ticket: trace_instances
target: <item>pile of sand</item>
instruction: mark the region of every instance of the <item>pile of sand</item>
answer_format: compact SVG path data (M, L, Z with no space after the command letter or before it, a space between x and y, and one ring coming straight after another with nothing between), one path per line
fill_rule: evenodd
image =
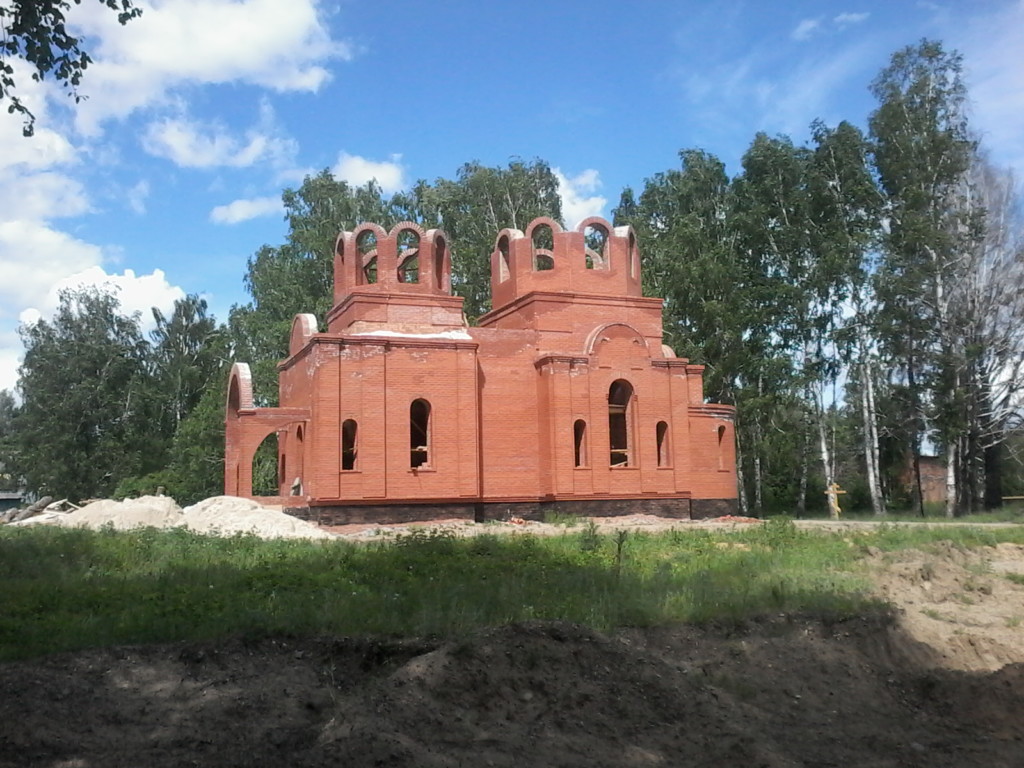
M164 496L143 496L139 498L117 501L104 499L93 502L77 510L66 514L55 520L56 524L66 527L83 527L97 529L109 525L118 530L127 530L140 527L151 527L164 528L179 524L182 518L182 510L172 498Z
M264 538L292 538L315 539L335 538L332 534L322 530L315 525L261 505L251 500L228 496L219 496L206 499L186 508L178 524L200 533L229 536L238 533L251 533Z
M122 501L98 500L70 513L49 512L12 525L41 524L99 529L109 525L120 531L143 527L167 528L182 526L201 534L230 536L239 533L250 533L263 538L315 539L336 538L332 534L314 525L247 499L227 496L212 497L182 510L172 498L164 496L144 496Z

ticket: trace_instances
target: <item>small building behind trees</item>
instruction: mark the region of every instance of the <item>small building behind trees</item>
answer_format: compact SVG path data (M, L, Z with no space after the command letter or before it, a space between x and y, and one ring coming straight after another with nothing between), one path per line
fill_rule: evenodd
M279 502L298 515L329 524L448 517L483 519L517 515L531 518L547 511L595 515L650 513L674 517L705 517L735 512L737 493L733 407L703 402L703 367L676 356L662 341L662 300L642 296L639 249L633 231L594 217L567 232L555 221L541 217L522 230L500 231L491 258L492 309L472 328L464 321L462 299L452 294L449 245L445 233L402 222L388 232L373 223L339 235L334 256L334 303L321 333L315 316L302 314L293 319L288 358L279 364L279 407L256 407L248 365L237 362L230 375L226 419L225 493L252 498L253 457L266 437L277 435Z

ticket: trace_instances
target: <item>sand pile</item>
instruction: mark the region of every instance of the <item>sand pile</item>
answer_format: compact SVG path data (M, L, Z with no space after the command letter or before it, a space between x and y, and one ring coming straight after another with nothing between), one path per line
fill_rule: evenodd
M263 506L251 500L228 496L219 496L206 499L186 508L178 524L200 533L230 536L237 533L251 533L264 538L294 538L315 539L334 538L334 536L312 524Z
M333 534L277 510L265 507L251 500L227 496L212 497L182 510L171 497L144 496L123 501L105 500L96 501L70 513L48 512L13 525L42 524L99 529L109 525L118 530L126 530L142 527L166 528L182 526L201 534L229 536L239 533L250 533L263 538L292 538L317 539L336 538Z
M143 496L139 498L121 501L107 500L98 500L58 518L53 522L64 527L86 527L96 529L109 525L118 530L127 530L140 527L151 527L164 528L180 523L182 516L182 510L172 498L164 496Z

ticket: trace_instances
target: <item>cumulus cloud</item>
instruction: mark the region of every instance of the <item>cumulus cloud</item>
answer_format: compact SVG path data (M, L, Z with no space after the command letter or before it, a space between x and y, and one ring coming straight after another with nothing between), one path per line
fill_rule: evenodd
M821 18L815 19L805 19L801 20L791 33L791 39L798 41L805 41L809 39L820 29L821 23Z
M248 199L239 199L225 205L215 207L210 214L210 220L215 223L222 224L234 224L261 217L283 212L283 205L280 197L271 196Z
M152 155L170 160L179 166L188 168L249 167L260 161L268 161L275 165L284 162L296 153L297 149L294 141L259 130L250 130L243 141L231 134L225 127L215 124L204 124L185 118L166 118L150 124L143 138L143 148Z
M90 98L77 107L77 125L82 132L95 135L104 120L124 116L138 109L165 101L169 92L181 86L238 82L265 87L277 91L316 91L331 77L324 65L332 59L350 59L354 53L351 44L331 40L316 0L141 0L136 3L144 13L123 28L110 10L98 4L83 4L74 15L75 30L98 41L90 51L94 59L81 91Z
M351 155L345 152L341 152L332 171L336 177L356 186L361 186L372 180L376 181L384 193L389 194L399 191L406 186L404 167L400 164L401 154L393 154L389 161L375 161L356 155Z
M588 169L573 177L568 177L558 168L552 168L559 185L559 194L562 200L562 211L564 223L571 228L587 217L602 215L607 202L605 197L595 194L602 184L597 170Z
M35 319L51 316L59 303L60 291L85 287L95 287L113 291L119 300L121 313L128 317L139 312L144 330L154 326L151 309L155 307L167 314L173 309L174 302L186 296L182 289L169 283L164 272L158 268L149 274L137 275L132 269L125 269L123 273L108 274L101 266L94 266L60 279L52 285L40 305L22 311L20 318L23 322L31 322Z

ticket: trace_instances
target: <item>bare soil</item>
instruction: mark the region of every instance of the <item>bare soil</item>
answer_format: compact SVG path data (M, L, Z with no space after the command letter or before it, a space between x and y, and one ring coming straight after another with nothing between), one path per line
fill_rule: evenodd
M101 649L0 665L0 766L91 768L106 766L710 766L886 768L1019 767L1024 763L1024 586L1007 575L1024 574L1024 546L1002 545L968 552L948 545L925 552L869 553L868 562L878 594L894 604L891 613L831 623L799 616L774 616L740 626L680 626L601 633L565 623L524 623L483 631L456 640L335 638L259 640Z

